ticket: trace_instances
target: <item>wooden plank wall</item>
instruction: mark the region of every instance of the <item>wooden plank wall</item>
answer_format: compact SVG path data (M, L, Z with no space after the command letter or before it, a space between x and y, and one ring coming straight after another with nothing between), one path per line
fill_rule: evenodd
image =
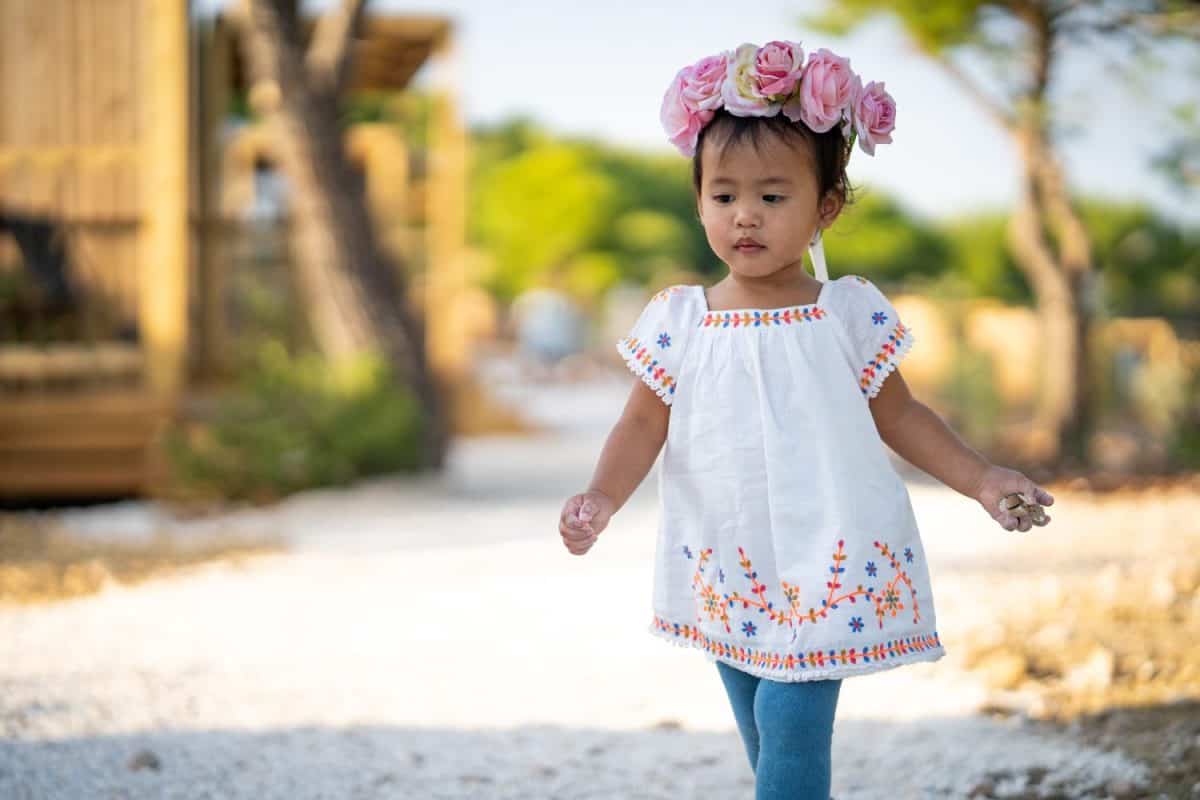
M137 229L140 214L138 146L142 131L140 81L144 71L142 5L153 0L3 0L0 4L0 207L11 213L47 216L64 224L69 233L75 277L81 285L117 305L130 322L136 319Z

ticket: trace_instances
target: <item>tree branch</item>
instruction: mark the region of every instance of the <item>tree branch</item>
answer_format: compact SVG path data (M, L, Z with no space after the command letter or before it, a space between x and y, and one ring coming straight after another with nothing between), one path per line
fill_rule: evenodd
M1015 123L1014 115L1001 103L989 95L955 63L952 59L945 55L926 51L926 55L942 68L945 73L970 95L997 124L1004 130L1011 130Z
M334 97L339 97L347 85L352 64L353 44L361 25L367 0L344 0L339 6L326 12L318 21L305 59L311 86Z

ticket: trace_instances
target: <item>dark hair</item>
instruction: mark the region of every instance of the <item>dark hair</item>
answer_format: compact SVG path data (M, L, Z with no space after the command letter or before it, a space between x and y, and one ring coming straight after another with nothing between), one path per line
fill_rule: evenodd
M702 181L702 154L706 141L717 133L717 145L722 156L730 145L748 140L757 151L764 137L773 135L790 146L805 146L813 159L818 181L818 200L831 191L835 192L845 205L852 202L852 190L844 168L849 156L847 142L838 124L825 133L815 133L802 122L793 122L781 113L766 117L749 117L735 116L722 107L700 132L693 158L693 182L696 195L700 193Z

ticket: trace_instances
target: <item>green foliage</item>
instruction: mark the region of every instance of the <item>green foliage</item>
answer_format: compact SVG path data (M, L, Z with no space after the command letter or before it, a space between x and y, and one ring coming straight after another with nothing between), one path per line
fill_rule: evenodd
M563 272L563 289L577 297L598 297L622 279L622 261L618 254L600 251L588 251L573 257L568 261Z
M608 147L594 142L553 138L528 120L520 119L476 132L470 231L473 242L491 255L496 268L486 283L502 301L531 286L558 286L583 299L597 299L618 280L629 280L653 287L683 270L717 281L726 270L710 251L696 213L689 162L674 155L650 155ZM1007 245L1008 214L1003 211L977 213L930 224L914 217L888 196L863 191L824 237L833 273L859 272L886 283L925 277L927 287L942 286L960 296L992 296L1011 303L1033 303L1033 293ZM1141 206L1094 201L1081 202L1081 214L1093 240L1095 262L1103 277L1106 312L1118 315L1141 314L1195 315L1200 302L1200 234L1174 225Z
M612 216L617 188L612 178L597 169L588 152L576 145L554 143L537 146L489 168L474 195L473 224L475 236L486 243L494 258L495 269L484 281L498 295L508 300L529 287L557 283L554 279L572 257L591 249Z
M905 277L935 275L946 269L949 256L947 244L936 230L912 218L891 199L868 193L849 206L823 236L827 257L836 274L861 273L884 282Z
M1184 406L1168 439L1168 457L1173 468L1195 470L1200 468L1200 406L1193 401ZM1200 369L1192 368L1183 392L1186 398L1200 398Z
M1200 313L1200 233L1186 230L1163 219L1141 204L1120 204L1092 200L1081 203L1081 214L1092 241L1094 262L1102 277L1106 308L1115 315L1139 315L1194 316Z
M555 286L565 289L584 301L596 300L621 279L647 283L682 270L717 273L718 263L708 248L696 215L688 162L679 158L621 150L594 141L551 136L526 118L515 118L504 124L473 130L469 238L490 255L493 267L483 283L503 302L532 286Z
M261 347L250 363L243 364L232 389L221 397L211 418L203 423L172 429L167 438L167 453L181 489L228 498L272 498L310 487L344 484L367 475L419 468L422 413L414 395L395 381L388 366L379 358L365 357L334 366L315 353L293 358L276 342Z
M972 295L994 297L1009 303L1031 304L1033 299L1030 289L1007 244L1008 215L1001 213L979 213L948 220L941 227L941 234L948 248L948 259L952 269L970 287Z
M890 14L898 18L908 32L922 49L932 52L938 52L948 47L969 42L975 38L982 20L981 10L987 6L1004 7L1003 3L987 3L980 0L857 0L840 0L831 4L823 13L804 16L799 23L804 27L841 36L847 35L864 22L877 15Z

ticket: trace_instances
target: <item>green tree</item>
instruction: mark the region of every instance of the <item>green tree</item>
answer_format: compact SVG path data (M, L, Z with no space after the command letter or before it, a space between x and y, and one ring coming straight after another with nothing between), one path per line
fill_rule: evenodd
M493 254L494 269L484 280L491 292L508 301L525 289L540 285L564 285L572 260L592 250L606 224L611 220L616 189L612 179L598 169L584 148L564 143L539 144L491 167L481 177L473 197L472 232Z
M1200 28L1200 11L1179 0L1099 0L1089 3L1048 0L840 0L824 13L804 18L801 24L842 35L878 14L893 14L922 53L944 69L1014 141L1022 167L1019 201L1008 222L1007 235L1017 263L1033 289L1043 327L1042 378L1034 422L1043 434L1032 439L1046 445L1028 455L1050 463L1084 462L1093 409L1087 403L1090 359L1082 352L1097 305L1098 287L1093 246L1082 218L1069 193L1057 146L1051 90L1063 48L1070 45L1094 47L1117 42L1141 49L1169 39L1195 39ZM962 64L967 53L997 67L995 78L1003 93L990 92Z

